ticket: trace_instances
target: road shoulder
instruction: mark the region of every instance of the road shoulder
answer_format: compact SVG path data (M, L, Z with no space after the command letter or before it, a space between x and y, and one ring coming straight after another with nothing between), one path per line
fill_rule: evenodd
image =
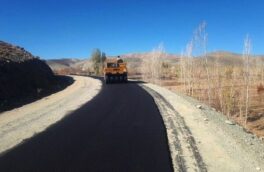
M251 134L245 132L240 126L227 124L225 116L215 111L209 107L191 98L171 91L153 84L139 84L152 95L162 115L167 131L170 149L174 167L174 170L179 171L182 167L187 171L260 171L264 169L263 165L264 157L264 146L263 142ZM200 104L199 108L196 107Z
M85 103L89 101L99 93L101 89L102 85L101 81L99 80L88 77L76 76L71 76L75 81L72 85L61 91L51 95L43 98L37 101L12 110L0 113L0 154L3 153L33 136L43 131L51 125L54 124L66 116L71 112L77 109Z

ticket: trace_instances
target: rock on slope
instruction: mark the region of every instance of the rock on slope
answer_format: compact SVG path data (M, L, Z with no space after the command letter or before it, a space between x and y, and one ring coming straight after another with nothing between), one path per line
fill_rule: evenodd
M37 96L41 94L47 90L51 88L51 87L56 81L55 77L52 71L45 62L34 56L28 52L23 48L16 46L0 41L0 102L0 112L3 108L20 100L21 98L31 96Z

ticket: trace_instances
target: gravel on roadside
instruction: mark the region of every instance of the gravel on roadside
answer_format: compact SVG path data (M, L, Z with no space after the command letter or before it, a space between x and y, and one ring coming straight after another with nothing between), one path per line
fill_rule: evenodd
M208 171L264 171L264 143L262 140L251 134L246 132L242 127L230 121L222 114L216 111L212 108L188 96L175 92L173 92L167 89L153 84L146 83L140 85L153 90L159 94L175 109L175 113L171 115L171 119L177 119L172 117L178 114L182 117L191 134L194 139L199 152L205 164ZM164 114L160 108L161 113L164 117ZM154 96L154 100L156 101L157 97ZM187 168L187 171L191 170Z

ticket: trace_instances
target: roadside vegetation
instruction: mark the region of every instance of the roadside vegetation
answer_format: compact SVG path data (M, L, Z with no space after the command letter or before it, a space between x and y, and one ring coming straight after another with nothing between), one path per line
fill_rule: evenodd
M164 86L172 90L180 92L195 98L211 106L216 110L221 112L244 127L249 131L254 133L259 136L264 136L264 57L253 56L251 53L251 41L249 36L246 36L244 43L244 50L242 55L222 52L207 53L207 43L208 35L206 31L206 23L202 22L194 32L194 34L191 40L187 45L185 51L177 58L175 58L173 63L168 62L168 58L163 46L161 44L151 52L146 54L141 61L141 69L138 71L134 71L131 73L140 73L141 77L144 81L150 82Z
M83 59L85 60L75 59L56 59L48 60L47 63L53 71L55 74L62 75L94 75L98 76L102 75L102 71L104 62L106 59L106 53L101 51L101 50L97 48L93 50L89 58Z
M100 49L96 48L98 49L94 49L91 55L91 58L93 70L96 76L97 75L101 75L102 73L104 61L106 60L106 55L105 53L100 51Z
M239 54L224 51L208 52L208 35L206 30L207 24L203 21L194 31L192 36L185 49L180 55L170 54L166 53L165 49L162 43L155 48L150 52L120 55L128 65L128 73L130 78L139 79L160 85L174 91L180 92L195 98L221 112L226 115L229 119L238 123L247 130L254 133L259 136L264 137L264 56L257 56L252 54L252 43L248 35L245 36L244 42L241 42L241 47L244 47L244 51ZM68 74L101 75L104 60L106 59L106 55L97 48L92 52L90 60L81 60L73 63L68 61L65 67L55 67L55 73L64 74ZM63 64L66 60L62 60Z

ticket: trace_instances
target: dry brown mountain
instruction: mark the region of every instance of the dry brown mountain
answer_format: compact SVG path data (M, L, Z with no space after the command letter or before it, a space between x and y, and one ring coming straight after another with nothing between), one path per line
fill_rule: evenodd
M47 62L50 67L57 73L57 71L66 71L70 73L76 73L84 71L88 71L92 69L91 61L87 59L83 60L75 59L59 59L55 60L48 60ZM239 66L243 65L243 55L225 51L215 51L217 52L212 52L207 54L209 64L218 63L221 65L228 66ZM138 68L143 58L146 58L152 54L148 53L129 53L131 54L126 54L120 55L125 61L129 63L129 65L133 68L137 66ZM175 64L179 63L181 56L176 54L170 54L164 53L162 57L163 62L165 62L171 64ZM203 57L195 57L195 60L197 60L199 65L199 60L201 65L204 63L203 58ZM253 56L255 57L253 61L260 59L264 60L264 56ZM117 56L108 56L108 58L112 58Z
M47 61L47 63L51 68L52 69L59 69L71 67L75 64L81 61L83 60L81 60L72 58L70 59L65 58L63 59L51 59Z
M82 60L78 59L50 59L52 60L47 60L47 63L51 69L52 69L54 73L59 74L65 75L70 74L80 74L85 71L87 72L88 71L92 68L91 65L91 61L87 59Z
M85 71L91 71L92 69L92 62L87 58L88 59L83 59L81 60L77 58L75 60L74 58L68 59L63 58L61 59L55 59L47 60L47 63L53 71L53 72L63 74L72 74L81 73ZM127 62L129 62L132 66L137 65L141 62L143 58L147 57L151 53L133 53L129 54L119 55ZM163 60L170 63L174 63L178 62L179 58L179 56L178 55L170 54L165 54L165 57L164 55ZM118 56L109 56L106 58L115 58Z

